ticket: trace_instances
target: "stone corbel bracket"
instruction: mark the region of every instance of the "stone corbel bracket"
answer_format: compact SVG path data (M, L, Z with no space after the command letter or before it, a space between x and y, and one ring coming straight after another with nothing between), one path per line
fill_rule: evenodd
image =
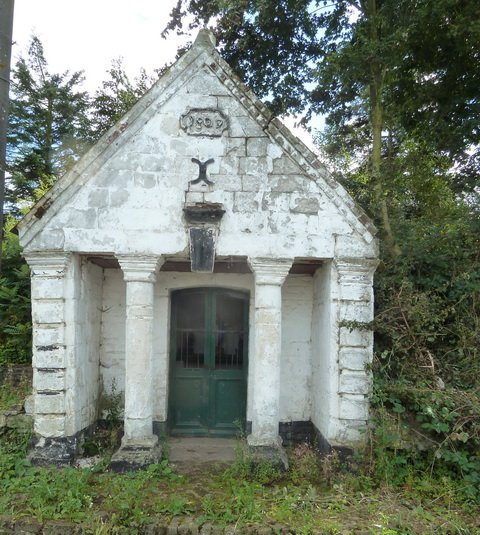
M218 203L198 202L200 203L185 204L183 211L189 238L189 246L192 272L203 272L212 273L214 269L216 241L221 220L225 212L222 204Z

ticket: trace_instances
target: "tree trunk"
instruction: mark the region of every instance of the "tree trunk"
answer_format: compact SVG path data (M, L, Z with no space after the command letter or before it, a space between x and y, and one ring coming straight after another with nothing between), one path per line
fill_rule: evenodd
M370 82L369 86L370 94L370 119L372 134L372 145L370 158L371 176L374 193L381 223L381 228L384 234L385 240L391 254L396 257L402 253L396 241L391 227L387 203L383 186L382 173L382 145L383 111L382 96L384 77L384 68L378 55L378 51L375 50L370 61ZM372 48L375 48L379 40L376 0L367 0L365 7L365 13L369 26L369 37Z

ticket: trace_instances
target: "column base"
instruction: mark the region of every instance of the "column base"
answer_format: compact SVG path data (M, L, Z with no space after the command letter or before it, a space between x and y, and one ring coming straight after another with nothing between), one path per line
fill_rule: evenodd
M78 450L78 436L72 437L63 437L49 438L41 437L30 452L27 458L33 465L44 466L54 465L60 467L72 465Z
M278 436L267 442L264 438L255 437L252 433L247 438L248 448L250 457L254 463L266 462L281 470L288 470L289 465L287 456L283 447L282 446L282 440L280 436Z
M149 437L133 439L122 439L122 444L118 451L113 454L109 467L112 471L121 473L139 470L144 468L152 464L156 464L160 461L162 451L156 434Z
M249 445L248 449L249 453L249 456L254 464L267 463L282 471L287 471L289 467L288 459L285 451L283 447L279 445L275 446L255 446Z

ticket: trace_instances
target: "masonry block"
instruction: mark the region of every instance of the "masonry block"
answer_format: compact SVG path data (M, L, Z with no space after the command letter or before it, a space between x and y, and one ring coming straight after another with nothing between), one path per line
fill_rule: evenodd
M38 434L43 437L58 437L65 436L65 415L61 414L41 414L37 413L35 416L34 425L34 431Z
M60 274L56 277L34 278L32 285L32 291L31 296L32 300L51 299L63 299L64 295L64 278L62 274Z
M32 317L33 323L41 324L58 323L62 323L64 320L64 299L37 299L32 302Z
M353 372L345 371L340 374L339 381L339 393L358 394L369 394L371 387L371 378L364 373L360 372Z
M344 301L339 304L339 316L340 320L361 322L362 323L370 323L373 319L373 307L371 303L361 302L362 301L356 302Z
M64 344L64 324L38 324L33 326L33 342L34 346L55 346Z
M347 420L367 420L368 416L368 399L363 395L341 395L339 399L339 418Z
M311 215L317 214L320 209L319 202L315 197L305 197L296 195L292 195L290 206L290 211L293 213L298 213L302 214Z
M235 192L234 199L233 208L233 212L239 212L248 213L257 212L259 209L259 203L255 196L251 194L244 192Z
M41 393L37 392L35 399L35 413L38 414L57 414L57 415L65 413L65 396L64 392L50 393Z
M66 347L63 345L57 344L59 345L35 346L34 348L32 365L37 368L66 368Z
M266 156L269 143L268 138L264 137L253 137L251 138L247 138L247 156L255 157L259 157Z
M341 300L352 301L357 301L370 302L373 297L373 291L371 287L363 284L350 284L346 285L342 284L339 287L339 297Z
M38 391L59 391L65 389L65 370L61 369L38 369L38 368L34 370L33 383L34 388Z
M351 329L346 327L340 327L340 346L361 347L368 348L372 347L373 341L373 332L370 330Z
M366 366L371 360L371 352L367 348L343 347L339 351L339 369L345 369L359 371L364 371Z

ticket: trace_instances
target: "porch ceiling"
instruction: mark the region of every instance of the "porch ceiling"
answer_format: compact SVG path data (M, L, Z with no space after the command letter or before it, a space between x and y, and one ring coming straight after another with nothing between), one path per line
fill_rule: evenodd
M220 258L216 259L214 267L214 273L252 273L245 257L234 257L232 258ZM322 261L317 259L306 259L303 258L295 260L289 272L291 274L298 274L313 275L318 267L322 265ZM190 260L172 258L166 260L162 266L160 271L167 272L191 272ZM121 269L118 260L113 256L87 256L87 260L105 269Z

